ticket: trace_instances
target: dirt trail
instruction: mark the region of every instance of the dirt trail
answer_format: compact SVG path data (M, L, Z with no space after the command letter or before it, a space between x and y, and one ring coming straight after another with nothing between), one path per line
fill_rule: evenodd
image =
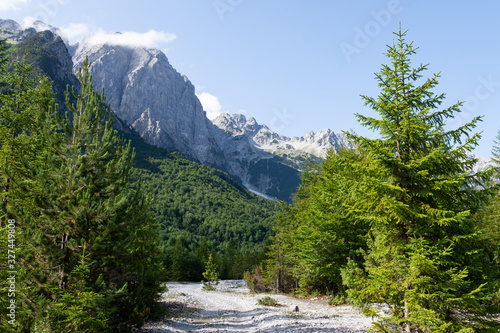
M280 295L268 295L277 300L280 306L275 307L269 307L258 305L258 300L268 294L250 295L243 281L222 281L216 291L208 292L202 291L202 283L183 283L173 282L167 284L169 290L164 296L164 300L173 314L160 322L148 323L143 329L143 333L190 332L348 332L364 333L371 326L371 319L361 315L348 306L333 307L326 304L326 300L303 300ZM293 311L298 306L299 312Z

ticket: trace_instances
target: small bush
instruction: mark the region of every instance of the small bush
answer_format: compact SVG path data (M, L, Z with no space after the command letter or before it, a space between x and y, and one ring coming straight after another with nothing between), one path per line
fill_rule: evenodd
M216 291L216 287L212 284L208 284L211 282L204 283L206 282L202 281L203 287L202 285L202 290L207 291Z
M258 304L260 305L269 306L277 306L278 304L278 302L274 299L268 296L266 296L263 298L258 300Z
M245 282L251 293L261 293L267 291L267 289L262 276L260 268L256 265L255 274L248 272L245 273L244 278Z

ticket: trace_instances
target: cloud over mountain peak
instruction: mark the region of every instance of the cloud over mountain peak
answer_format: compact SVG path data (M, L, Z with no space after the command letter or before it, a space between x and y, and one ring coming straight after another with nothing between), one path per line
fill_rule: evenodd
M86 43L95 45L102 44L106 44L118 46L137 47L142 47L155 48L162 44L171 42L176 39L176 35L172 33L168 33L163 31L149 30L148 32L142 33L131 31L112 33L101 31L90 35L84 38Z

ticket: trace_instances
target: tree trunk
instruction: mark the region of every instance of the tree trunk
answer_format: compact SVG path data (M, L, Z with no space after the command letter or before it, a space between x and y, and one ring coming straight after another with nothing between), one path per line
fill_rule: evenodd
M404 332L410 333L412 332L411 327L409 320L410 310L409 312L407 297L406 293L405 291L404 300L404 317L406 321L405 323Z

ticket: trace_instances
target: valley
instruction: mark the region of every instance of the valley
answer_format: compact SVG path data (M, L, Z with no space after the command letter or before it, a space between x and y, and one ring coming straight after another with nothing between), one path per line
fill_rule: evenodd
M167 283L169 291L163 295L163 300L171 313L162 321L147 323L141 333L194 332L285 332L290 333L315 332L366 333L372 322L371 318L364 316L349 306L329 306L324 298L299 299L281 295L257 294L249 294L244 282L240 280L227 280L221 282L216 291L207 292L201 290L201 283L172 282ZM258 305L258 300L266 296L270 296L278 301L278 305L273 307ZM299 311L295 311L297 306Z

